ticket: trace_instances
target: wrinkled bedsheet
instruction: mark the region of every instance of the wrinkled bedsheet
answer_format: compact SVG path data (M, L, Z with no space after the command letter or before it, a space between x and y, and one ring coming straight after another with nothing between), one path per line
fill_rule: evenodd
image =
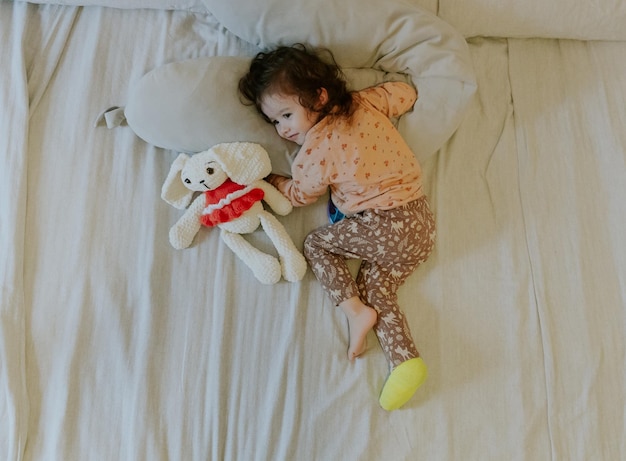
M424 162L427 191L439 226L435 254L411 276L398 293L419 348L430 369L429 380L405 408L388 414L376 404L387 373L385 359L372 333L367 353L353 364L346 361L347 327L344 317L327 298L310 272L297 284L260 285L219 238L218 231L203 229L190 249L179 251L169 247L167 232L181 213L159 199L160 187L176 154L148 145L123 126L112 131L94 124L102 110L125 101L131 84L156 66L182 59L216 55L251 55L259 50L225 30L210 13L192 9L173 11L37 5L2 1L0 5L0 255L0 458L10 460L439 460L617 460L626 458L626 239L626 108L626 46L621 42L472 38L469 43L479 89L461 126L437 154ZM324 200L280 219L299 247L308 231L326 223ZM268 238L259 230L249 239L269 251Z

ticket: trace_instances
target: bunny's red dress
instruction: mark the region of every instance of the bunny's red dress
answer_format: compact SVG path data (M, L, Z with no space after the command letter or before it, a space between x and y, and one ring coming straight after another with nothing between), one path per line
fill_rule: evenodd
M262 189L252 186L245 186L234 183L231 179L227 179L221 186L216 189L204 192L205 198L205 207L199 219L203 225L211 227L222 223L229 222L239 217L253 206L257 202L263 199L265 193Z

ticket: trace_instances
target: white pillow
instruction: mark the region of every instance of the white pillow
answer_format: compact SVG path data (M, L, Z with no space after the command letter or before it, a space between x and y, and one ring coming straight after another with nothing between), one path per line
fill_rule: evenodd
M419 90L419 98L413 111L402 117L400 126L402 133L418 158L423 159L437 151L449 138L460 124L469 102L476 90L475 79L467 45L461 34L430 12L407 0L203 0L207 7L220 23L239 37L264 49L301 42L331 49L341 67L371 68L387 72L408 74Z
M439 0L439 15L459 29L466 37L481 36L493 36L527 38L532 37L589 40L626 40L626 3L622 0L598 0L592 1L566 0Z
M144 9L185 10L203 12L207 10L203 5L201 0L177 0L173 1L167 0L28 0L29 3L62 5L73 6L96 6L111 7L123 9Z

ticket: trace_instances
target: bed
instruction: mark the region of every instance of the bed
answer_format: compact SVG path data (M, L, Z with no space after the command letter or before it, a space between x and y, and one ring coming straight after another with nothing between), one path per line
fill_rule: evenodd
M626 460L626 7L621 1L403 0L326 1L104 0L17 2L0 1L0 285L0 458L7 460L313 460L320 461L429 460ZM430 376L405 407L388 413L376 401L387 374L386 360L372 333L365 355L351 364L345 357L348 334L345 318L326 296L310 271L297 283L260 284L212 230L202 229L190 249L174 250L168 242L168 230L181 213L160 199L161 185L178 150L159 139L164 126L141 138L130 119L108 129L105 114L127 106L146 74L169 64L218 57L248 58L265 47L297 40L329 46L364 85L371 78L407 78L418 85L421 103L398 124L421 160L438 229L436 250L399 291L399 297ZM309 231L326 223L325 202L321 201L279 218L298 248ZM409 45L394 42L393 34L405 29L430 33ZM430 62L410 53L416 42L444 52ZM249 237L254 244L268 249L267 237L260 230ZM429 25L414 27L413 18L426 19ZM386 18L397 26L381 28ZM212 115L221 124L221 108Z

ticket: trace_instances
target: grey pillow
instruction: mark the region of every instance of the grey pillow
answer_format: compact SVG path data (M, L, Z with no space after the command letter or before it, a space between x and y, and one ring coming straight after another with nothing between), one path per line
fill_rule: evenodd
M297 152L298 145L280 138L272 125L263 120L254 107L243 104L240 100L237 88L239 78L247 71L250 61L248 57L224 57L220 56L194 59L171 63L152 70L132 85L124 112L128 124L137 135L147 142L156 146L181 152L193 153L205 150L218 143L243 141L260 143L270 154L274 173L290 175L290 157Z

